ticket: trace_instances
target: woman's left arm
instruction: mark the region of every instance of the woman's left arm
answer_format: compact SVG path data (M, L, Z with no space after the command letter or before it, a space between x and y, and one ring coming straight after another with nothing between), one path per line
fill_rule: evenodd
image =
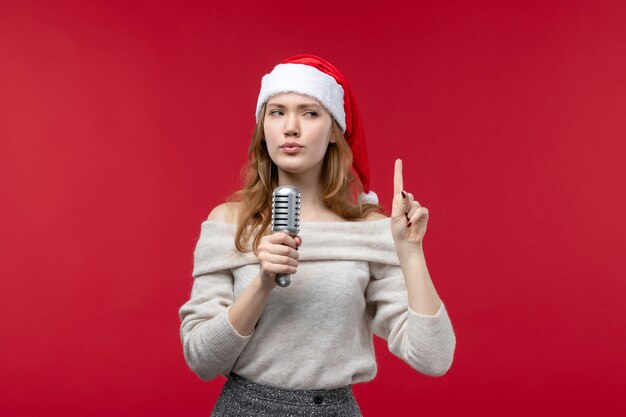
M428 272L423 248L413 250L404 250L397 248L397 252L401 267L405 280L408 296L408 303L410 309L419 314L433 316L441 309L442 302L438 295Z
M442 302L438 295L428 272L422 243L426 230L429 214L427 208L421 206L413 197L412 193L406 193L403 189L402 160L398 158L395 162L394 179L394 195L392 204L391 225L391 232L402 271L405 279L410 309L419 314L433 316L440 310Z

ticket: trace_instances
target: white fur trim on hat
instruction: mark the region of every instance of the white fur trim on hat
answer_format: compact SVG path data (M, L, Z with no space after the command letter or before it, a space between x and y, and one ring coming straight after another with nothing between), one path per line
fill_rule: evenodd
M332 115L345 133L346 127L344 104L344 91L341 85L331 76L309 65L289 63L285 64L279 64L268 74L262 76L262 84L256 107L256 118L258 122L262 105L275 95L286 92L294 92L310 96L318 100Z
M363 203L367 203L378 204L379 202L378 198L376 193L370 190L368 193L362 193L360 194L360 198Z

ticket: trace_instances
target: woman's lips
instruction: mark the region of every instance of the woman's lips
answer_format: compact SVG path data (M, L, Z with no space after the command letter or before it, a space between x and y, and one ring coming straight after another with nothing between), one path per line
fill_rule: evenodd
M299 152L303 148L300 146L284 146L279 149L283 150L285 153L290 154L295 154Z

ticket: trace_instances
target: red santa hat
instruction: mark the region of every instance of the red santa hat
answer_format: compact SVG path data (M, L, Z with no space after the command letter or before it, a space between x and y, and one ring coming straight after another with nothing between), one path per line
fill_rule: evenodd
M366 144L361 119L351 87L341 72L329 62L317 56L309 54L299 54L286 59L274 67L272 71L262 77L261 89L256 106L256 120L259 120L262 105L275 95L287 92L295 92L315 98L329 111L341 128L345 138L351 149L353 156L353 168L360 179L363 186L364 192L361 196L361 201L378 203L377 195L369 190L370 178Z

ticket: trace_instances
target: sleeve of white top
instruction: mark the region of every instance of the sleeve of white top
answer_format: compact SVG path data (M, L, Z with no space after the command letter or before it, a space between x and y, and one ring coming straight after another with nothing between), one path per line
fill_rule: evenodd
M180 334L185 360L190 369L202 379L208 381L221 374L227 375L230 370L254 333L244 336L238 333L228 319L228 312L234 301L233 290L233 279L231 271L220 271L199 276L194 278L191 297L179 310L179 314L181 321Z
M415 312L408 305L408 296L403 274L400 266L383 263L370 262L370 281L365 292L368 311L372 318L372 328L375 334L387 340L389 349L393 354L406 362L414 369L424 374L432 376L440 376L446 373L452 364L456 343L455 333L443 302L435 315L426 315Z
M244 336L238 333L227 318L230 307L234 302L234 280L232 268L256 259L253 255L244 256L233 252L233 228L229 225L213 222L206 222L202 224L201 234L194 252L193 284L190 299L178 310L181 321L180 334L186 363L202 380L210 380L221 374L227 375L254 333Z

